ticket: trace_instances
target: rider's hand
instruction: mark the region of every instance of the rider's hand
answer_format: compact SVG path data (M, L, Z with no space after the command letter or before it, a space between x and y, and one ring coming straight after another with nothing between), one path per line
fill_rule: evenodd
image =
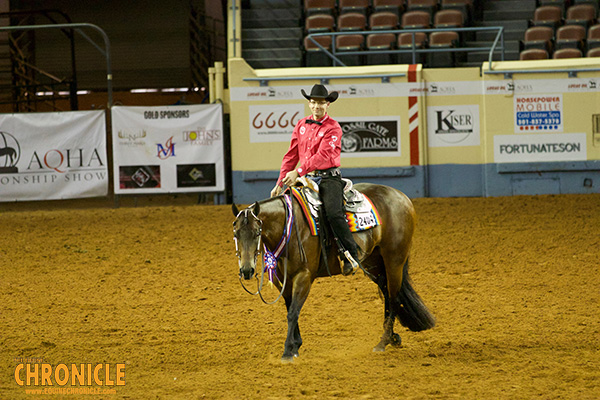
M299 174L296 169L288 172L282 181L285 185L289 186L293 186L299 176Z
M272 197L278 196L281 193L282 189L282 187L278 185L275 185L275 186L272 190L270 194L271 198Z

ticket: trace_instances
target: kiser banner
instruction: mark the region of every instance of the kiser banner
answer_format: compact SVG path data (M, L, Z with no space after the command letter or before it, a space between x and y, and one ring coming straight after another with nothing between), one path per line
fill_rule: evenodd
M398 116L391 116L389 117L372 117L336 118L340 125L343 133L341 143L342 155L344 157L400 156L401 152L400 143L400 121Z
M5 114L0 115L0 201L20 201L65 199L106 196L108 188L108 170L106 152L106 131L104 110L88 111L41 113Z
M194 192L216 192L224 190L223 134L222 119L222 107L219 103L209 105L196 105L153 107L112 107L112 114L114 169L114 186L116 194Z

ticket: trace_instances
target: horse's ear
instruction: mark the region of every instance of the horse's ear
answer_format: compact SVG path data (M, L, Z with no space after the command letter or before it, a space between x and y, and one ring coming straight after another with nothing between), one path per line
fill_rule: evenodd
M253 208L253 212L255 216L259 216L258 215L260 211L260 207L258 202L256 202Z
M232 209L233 215L237 217L239 213L239 211L235 203L232 203Z

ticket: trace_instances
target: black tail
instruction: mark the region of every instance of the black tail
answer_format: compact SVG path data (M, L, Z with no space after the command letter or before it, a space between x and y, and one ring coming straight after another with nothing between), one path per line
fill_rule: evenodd
M392 306L401 324L412 331L420 331L429 329L435 327L435 319L423 302L412 286L411 280L408 273L408 259L403 268L403 278L400 290L392 301Z

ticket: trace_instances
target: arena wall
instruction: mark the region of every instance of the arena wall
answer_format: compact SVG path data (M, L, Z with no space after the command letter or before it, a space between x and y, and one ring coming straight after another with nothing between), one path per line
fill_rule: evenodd
M311 113L299 89L307 91L316 83L324 82L329 89L340 91L340 98L330 107L330 115L345 125L384 125L392 128L385 133L363 127L360 139L364 142L392 143L397 135L397 148L366 149L346 146L342 158L343 175L353 180L381 183L395 187L414 197L499 196L526 194L599 193L600 187L599 79L597 75L600 62L596 59L495 62L491 74L487 63L480 68L422 69L421 65L386 65L376 66L253 70L242 58L230 58L228 63L229 95L225 109L230 111L233 197L235 202L247 203L267 197L277 178L281 160L290 140L276 124L291 126L290 114L297 109L305 116ZM577 70L577 73L551 72L547 70ZM269 132L265 125L274 127Z

